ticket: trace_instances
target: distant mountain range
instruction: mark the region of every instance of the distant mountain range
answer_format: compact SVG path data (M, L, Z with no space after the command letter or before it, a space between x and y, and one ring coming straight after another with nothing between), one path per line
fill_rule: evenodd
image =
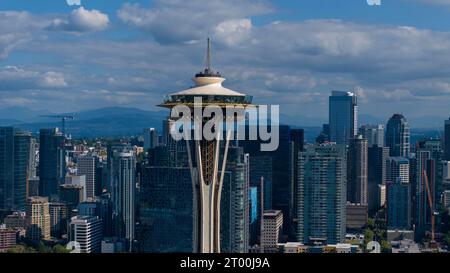
M162 127L162 120L169 114L167 110L155 111L147 111L135 108L125 107L110 107L70 113L64 113L75 116L74 121L67 121L66 127L67 133L75 137L119 136L127 136L141 134L143 128L152 127L159 129ZM41 116L55 114L48 111L34 111L24 107L13 107L9 108L0 109L0 126L12 126L38 134L40 128L61 127L61 120L54 118L43 117ZM319 118L310 118L289 116L281 114L279 122L299 128L305 128L306 140L312 140L320 133L322 124L325 122ZM443 126L444 118L438 117L427 116L410 120L411 125L416 128L428 128L431 130L421 130L433 132L437 135ZM388 117L385 119L367 115L359 115L359 124L385 124Z

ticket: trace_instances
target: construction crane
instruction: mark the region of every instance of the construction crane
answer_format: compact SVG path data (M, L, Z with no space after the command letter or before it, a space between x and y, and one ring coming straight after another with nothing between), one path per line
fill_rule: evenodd
M63 135L66 136L65 128L66 126L66 121L69 120L74 120L74 116L70 115L41 115L41 117L56 118L57 118L61 119L62 131Z
M431 224L431 236L430 247L434 248L438 247L437 246L435 239L435 217L437 213L434 210L433 201L431 191L427 174L425 170L423 170L423 172L425 183L426 190L428 198L428 203L430 208Z

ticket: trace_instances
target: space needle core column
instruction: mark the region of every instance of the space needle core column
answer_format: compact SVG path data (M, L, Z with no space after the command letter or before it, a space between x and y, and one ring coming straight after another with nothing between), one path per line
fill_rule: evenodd
M232 136L232 127L224 130L215 126L215 139L196 138L192 140L186 139L187 150L193 186L194 206L194 252L209 253L220 253L220 205L223 180L225 172L229 143ZM240 107L241 109L251 104L253 98L221 86L225 80L218 72L214 72L211 67L211 50L210 39L208 38L206 65L204 71L197 74L193 79L195 86L191 88L169 95L160 106L172 109L178 106L184 106L189 107L191 114L190 118L194 125L194 134L203 129L207 123L216 117L203 117L203 113L206 107L210 106L220 108L224 114L226 109ZM237 115L232 118L241 119L244 115ZM184 133L192 128L183 128ZM201 105L196 104L201 98ZM225 145L220 145L223 139Z

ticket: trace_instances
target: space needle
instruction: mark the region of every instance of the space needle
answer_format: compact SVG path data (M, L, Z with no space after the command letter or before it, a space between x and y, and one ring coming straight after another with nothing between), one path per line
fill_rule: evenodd
M225 173L228 149L232 133L228 127L226 130L215 130L216 137L211 140L202 138L191 140L187 139L187 150L194 194L194 252L209 253L220 253L220 206L222 186ZM227 107L245 107L252 104L252 97L226 88L221 84L226 80L217 72L213 71L211 64L211 43L208 37L207 42L207 55L206 66L203 72L197 73L193 79L195 86L179 92L168 95L160 106L171 109L179 105L188 106L191 110L191 121L196 122L203 128L211 118L205 118L196 114L195 107L199 108L195 101L201 97L201 112L208 106L220 107L225 114ZM235 116L236 120L244 117L242 116Z

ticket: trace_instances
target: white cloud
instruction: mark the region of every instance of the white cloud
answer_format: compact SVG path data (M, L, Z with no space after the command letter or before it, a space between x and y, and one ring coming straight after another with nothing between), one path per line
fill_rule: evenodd
M231 19L233 20L228 20L218 24L214 31L215 37L230 46L236 45L246 40L249 36L250 32L252 28L252 23L250 19Z
M49 29L54 30L61 30L71 32L81 33L86 32L94 32L101 31L105 30L108 26L110 22L108 15L101 12L95 9L91 10L84 9L84 7L81 7L72 11L67 20L63 19L55 19L49 27Z
M69 6L73 6L75 5L80 6L81 4L81 0L66 0L66 2Z
M35 70L26 69L14 66L7 66L0 69L0 92L4 91L25 90L23 89L33 90L37 90L41 88L60 88L67 87L68 85L63 74L59 72L50 71L46 72L42 72Z
M118 12L118 16L123 22L151 33L158 42L163 43L191 42L195 40L203 39L220 24L228 20L247 18L251 16L266 14L272 12L273 8L265 1L257 0L213 0L209 1L197 0L186 1L184 0L172 0L168 1L156 0L153 8L147 9L138 4L130 4L126 3Z

